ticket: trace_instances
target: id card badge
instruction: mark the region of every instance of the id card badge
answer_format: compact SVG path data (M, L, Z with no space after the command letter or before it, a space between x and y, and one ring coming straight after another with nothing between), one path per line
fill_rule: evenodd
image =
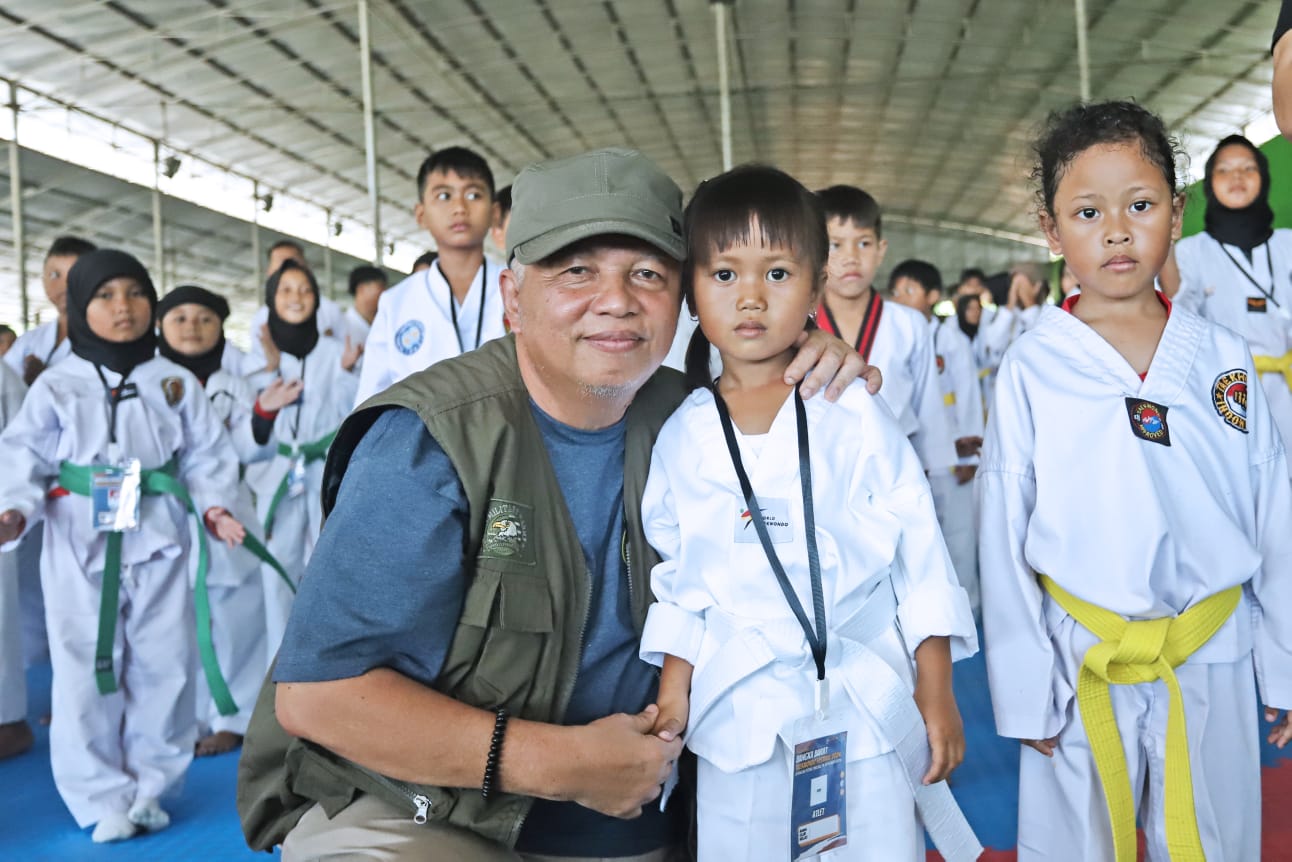
M306 466L304 457L298 453L292 456L291 466L289 472L288 496L294 498L303 495L306 489Z
M789 845L791 861L824 855L847 845L847 803L846 794L847 732L843 721L830 715L826 683L818 682L818 709L812 714L793 723L792 789Z
M141 482L141 465L139 459L124 459L116 466L94 467L91 473L91 507L92 525L95 530L103 532L122 532L138 530L140 522Z

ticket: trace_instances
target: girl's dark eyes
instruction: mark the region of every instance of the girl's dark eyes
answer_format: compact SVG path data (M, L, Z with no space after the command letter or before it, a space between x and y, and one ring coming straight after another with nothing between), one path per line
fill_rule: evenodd
M735 272L729 269L721 269L714 272L713 276L715 280L721 283L728 283L735 280Z
M775 282L781 282L787 280L790 274L785 268L772 268L767 274L768 280Z

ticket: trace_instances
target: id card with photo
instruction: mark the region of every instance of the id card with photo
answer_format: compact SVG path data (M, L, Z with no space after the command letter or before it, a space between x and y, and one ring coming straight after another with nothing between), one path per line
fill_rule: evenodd
M306 464L303 455L296 454L292 460L289 475L288 496L294 498L303 495L306 489Z
M141 485L141 465L138 459L126 459L117 466L94 467L91 474L91 513L93 529L102 532L124 532L138 529L140 521Z
M847 731L836 730L808 739L796 735L797 742L793 749L790 851L790 861L820 856L847 845L847 804L846 795ZM800 722L796 729L814 725L818 730L830 730L820 722Z

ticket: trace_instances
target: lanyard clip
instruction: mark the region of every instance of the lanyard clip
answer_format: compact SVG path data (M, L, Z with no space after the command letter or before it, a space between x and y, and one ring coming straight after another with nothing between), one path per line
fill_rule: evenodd
M829 710L830 696L830 688L828 678L823 678L815 681L814 690L814 710L818 719L824 719Z

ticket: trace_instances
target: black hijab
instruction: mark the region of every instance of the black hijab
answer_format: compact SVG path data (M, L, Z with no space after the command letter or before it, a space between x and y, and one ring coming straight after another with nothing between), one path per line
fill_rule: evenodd
M190 356L177 351L166 339L161 323L167 313L180 305L197 304L207 308L217 315L222 323L229 316L230 310L227 301L221 296L201 287L192 284L179 286L164 296L157 304L156 315L159 332L158 350L162 356L188 369L204 384L221 366L225 345L225 337L222 330L216 344L204 354Z
M310 353L318 342L319 334L317 323L319 292L317 281L310 270L295 260L288 259L282 265L266 282L265 292L268 311L268 325L271 338L280 350L302 359ZM290 270L299 270L306 275L314 295L314 309L306 320L297 324L288 323L277 314L275 307L275 297L282 275Z
M966 294L959 297L955 300L956 313L958 325L962 332L972 340L975 338L979 328L979 324L971 324L967 321L965 313L968 304L972 301L977 301L981 307L981 298L973 294Z
M100 249L80 256L69 272L67 279L67 331L73 353L97 365L108 368L124 377L135 367L151 359L156 352L156 335L152 322L135 342L115 343L100 337L91 330L86 317L87 308L95 293L104 283L119 277L133 278L143 288L153 311L153 323L156 319L157 293L145 268L134 256L123 251L108 249Z
M1204 182L1204 191L1206 200L1205 231L1220 242L1240 248L1250 257L1252 250L1263 244L1272 236L1274 215L1268 203L1270 187L1270 171L1267 157L1243 135L1231 135L1220 142L1206 162ZM1247 147L1253 154L1260 173L1261 187L1254 201L1243 209L1232 209L1221 204L1214 195L1213 174L1218 155L1222 149L1233 144Z

